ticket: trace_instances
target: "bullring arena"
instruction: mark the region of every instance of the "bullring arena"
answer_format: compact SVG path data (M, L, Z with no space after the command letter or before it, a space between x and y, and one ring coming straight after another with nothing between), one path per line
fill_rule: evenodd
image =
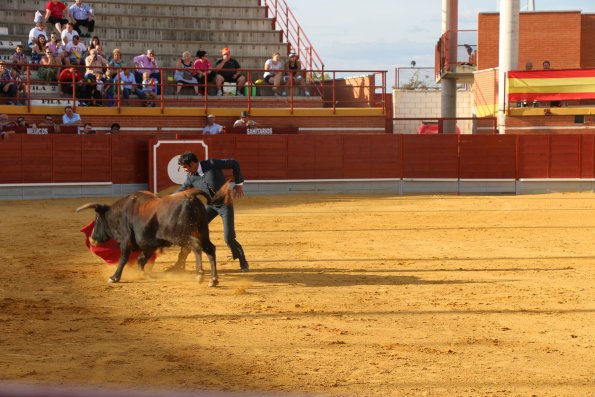
M128 67L139 55L158 56L160 67L152 71L159 93L148 98L133 91L126 99L121 82L105 79L106 91L98 93L96 78L103 78L103 69L75 84L76 75L48 81L26 57L19 89L1 90L0 109L0 397L313 396L536 396L595 396L595 106L595 16L579 10L520 12L519 0L501 2L501 13L479 12L476 31L458 29L458 1L442 1L442 31L434 49L435 66L397 69L392 93L387 89L388 71L332 70L322 61L285 1L247 0L104 0L95 3L96 33L108 57L116 47ZM197 283L191 261L181 273L170 272L179 248L167 248L144 274L131 262L118 283L107 283L115 269L87 250L81 228L93 219L93 211L74 212L88 202L112 203L137 189L167 194L187 178L176 159L188 149L203 159L236 159L241 165L247 196L234 202L236 230L251 269L243 273L225 245L220 217L210 224L211 239L217 248L219 286ZM185 51L200 57L210 51L213 60L230 53L241 62L246 87L232 82L218 86L208 79L177 86L175 65ZM45 0L1 0L0 5L0 57L10 68L17 43L26 45L35 11ZM301 80L290 77L281 94L264 80L264 62L275 53L302 61ZM80 134L78 126L61 123L67 104L89 125ZM207 114L227 128L217 135L203 135ZM235 121L247 112L258 126L234 128ZM553 69L537 70L545 58ZM530 62L536 70L519 70Z
M252 265L250 273L241 273L222 240L221 222L211 223L212 239L218 249L221 286L213 288L195 282L191 264L181 276L163 272L175 262L175 249L159 257L152 272L143 277L134 266L128 266L119 285L105 282L114 269L87 251L79 228L91 219L92 213L73 213L88 198L5 202L0 207L2 242L0 368L4 381L28 384L144 389L244 391L262 395L405 396L594 396L595 294L593 270L594 255L595 201L592 192L514 196L293 195L250 197L235 202L238 236Z

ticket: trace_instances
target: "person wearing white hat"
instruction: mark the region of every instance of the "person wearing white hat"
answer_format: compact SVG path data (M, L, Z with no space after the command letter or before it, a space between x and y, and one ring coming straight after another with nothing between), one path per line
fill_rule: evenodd
M221 125L216 123L215 121L216 117L214 114L209 114L207 117L207 124L203 128L202 133L206 135L213 135L220 134L225 132L225 128Z

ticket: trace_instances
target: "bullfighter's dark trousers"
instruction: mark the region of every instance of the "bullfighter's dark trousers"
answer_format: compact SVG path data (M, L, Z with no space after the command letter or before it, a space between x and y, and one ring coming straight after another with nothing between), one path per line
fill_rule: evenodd
M222 218L224 230L224 240L231 250L233 259L239 259L241 268L246 269L249 267L242 247L236 238L234 219L234 210L233 205L229 204L228 205L222 204L224 205L207 205L206 210L209 224L218 214Z

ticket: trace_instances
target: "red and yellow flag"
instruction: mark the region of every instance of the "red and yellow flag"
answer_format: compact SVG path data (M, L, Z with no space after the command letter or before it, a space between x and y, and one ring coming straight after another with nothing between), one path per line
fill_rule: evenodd
M507 89L509 102L530 101L549 101L570 100L595 99L595 69L570 69L566 70L549 70L527 71L508 71L508 87Z

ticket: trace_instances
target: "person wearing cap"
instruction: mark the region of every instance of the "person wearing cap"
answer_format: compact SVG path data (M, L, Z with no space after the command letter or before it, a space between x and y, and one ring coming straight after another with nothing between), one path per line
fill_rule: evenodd
M292 84L294 88L297 84L297 86L303 89L305 96L311 96L306 86L306 82L305 73L303 69L300 61L298 60L295 52L291 51L289 55L289 59L286 65L287 72L286 79L286 84L288 89Z
M257 126L257 122L253 120L250 119L250 116L248 111L243 111L241 114L240 119L236 120L233 125L234 128L251 127Z
M183 191L190 188L195 188L201 190L212 197L227 183L227 179L223 170L232 169L234 183L233 192L234 199L244 197L243 185L244 181L239 162L233 159L210 159L199 161L198 157L191 150L181 154L178 159L178 164L187 174L186 179L177 192ZM223 222L224 240L231 250L233 259L239 259L241 270L246 273L249 268L242 246L236 239L234 219L234 209L232 199L227 202L222 200L213 202L205 207L209 224L217 215L221 216ZM186 258L190 251L182 249L175 266L168 270L183 270Z
M203 128L202 133L206 135L214 135L224 133L224 126L220 125L215 122L216 116L213 114L209 114L207 117L207 124Z
M217 61L214 67L216 73L215 81L217 89L217 96L223 96L223 82L236 82L236 95L243 96L243 91L246 80L245 76L242 75L240 70L241 66L238 61L231 57L230 50L229 48L223 48L221 52L222 58Z
M274 96L278 96L283 76L284 63L280 59L281 57L279 52L273 52L272 57L266 61L264 67L265 71L263 77L266 83L274 86L272 88ZM282 95L287 94L283 90Z

